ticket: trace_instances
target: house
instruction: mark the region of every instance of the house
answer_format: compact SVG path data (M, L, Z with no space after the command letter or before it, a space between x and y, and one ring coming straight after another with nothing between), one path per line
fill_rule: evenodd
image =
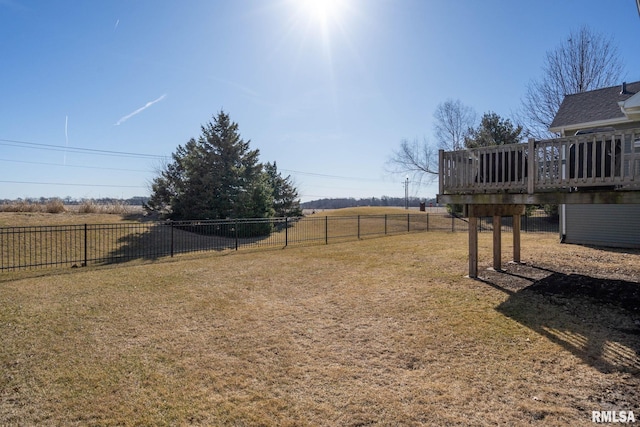
M565 96L563 101L549 129L563 137L574 135L635 128L640 128L640 81ZM563 241L570 243L617 247L640 248L640 204L568 204L560 206L560 225ZM631 146L621 148L640 154L640 138L634 141L625 142ZM640 168L640 165L634 163L627 167Z

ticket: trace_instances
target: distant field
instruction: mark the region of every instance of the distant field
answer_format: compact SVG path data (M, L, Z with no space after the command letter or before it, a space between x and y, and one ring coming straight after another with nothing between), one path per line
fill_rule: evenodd
M522 257L527 265L508 265L509 237L504 242L506 274L485 270L491 263L491 234L480 234L481 281L467 279L466 233L435 232L411 234L327 245L297 247L274 251L252 251L184 256L151 263L69 270L64 273L25 272L0 275L0 425L381 425L591 425L591 410L633 410L640 415L640 339L638 314L610 293L603 293L599 302L583 292L595 283L637 290L640 273L639 252L612 251L558 244L556 236L522 235ZM564 288L553 290L552 283L564 283Z
M0 212L0 227L46 226L53 225L75 225L88 223L89 224L96 224L137 221L143 217L139 215L105 214L97 213L79 213L71 211L62 213L26 212Z
M344 215L371 214L375 215L384 214L395 214L410 213L412 214L420 212L418 208L412 207L408 210L402 207L377 207L364 206L359 207L336 209L303 209L305 215L317 214L320 215ZM441 213L439 214L447 213L446 207L426 207L425 213Z
M126 221L139 221L148 219L138 209L126 214L92 213L77 213L77 207L72 207L61 213L31 212L0 212L0 226L32 226L55 225L96 224ZM305 215L309 217L321 217L328 216L333 217L365 215L401 215L409 213L413 215L422 213L416 209L405 210L399 207L356 207L352 208L322 210L305 210ZM427 213L446 213L446 208L427 208Z

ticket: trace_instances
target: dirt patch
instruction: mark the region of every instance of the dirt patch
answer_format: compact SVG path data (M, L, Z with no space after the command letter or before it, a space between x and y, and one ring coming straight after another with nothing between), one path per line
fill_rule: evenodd
M563 250L559 252L547 253L536 253L534 258L522 263L505 263L502 271L498 272L488 268L480 274L480 280L486 281L498 287L511 292L523 290L557 298L585 298L595 304L616 306L624 309L633 314L640 314L640 266L636 263L640 255L640 250L627 249L602 248L574 245L561 245Z
M553 273L545 278L534 283L527 290L545 295L569 298L588 298L594 304L619 306L633 313L638 313L640 306L640 286L638 283L621 280L604 279L577 274L573 274ZM639 334L640 330L634 330L634 332Z
M499 311L540 334L607 376L607 381L594 387L586 399L594 405L588 408L582 403L574 402L577 410L619 410L623 408L635 409L640 398L640 295L638 251L613 250L563 245L564 252L553 254L567 259L551 261L546 254L538 253L535 261L522 264L507 263L501 273L488 269L482 272L480 280L508 294L508 299L498 306Z
M631 314L640 315L640 284L636 280L635 273L623 275L618 272L619 277L627 277L632 280L616 279L597 277L603 274L602 269L591 269L591 274L565 273L534 265L520 264L507 264L501 272L488 271L480 278L506 290L514 292L524 290L546 296L553 300L586 298L591 304L614 306L627 310ZM562 268L553 267L557 270Z

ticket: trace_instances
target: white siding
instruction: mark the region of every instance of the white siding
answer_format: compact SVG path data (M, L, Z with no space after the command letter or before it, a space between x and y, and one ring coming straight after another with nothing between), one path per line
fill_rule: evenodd
M565 242L569 243L616 247L635 248L640 248L640 205L566 205L566 231Z

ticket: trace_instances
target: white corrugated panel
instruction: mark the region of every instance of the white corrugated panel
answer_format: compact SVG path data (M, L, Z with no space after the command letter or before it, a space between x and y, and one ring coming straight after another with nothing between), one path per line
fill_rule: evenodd
M604 205L598 204L588 205L566 205L566 231L565 242L569 243L616 247L640 248L640 205Z

